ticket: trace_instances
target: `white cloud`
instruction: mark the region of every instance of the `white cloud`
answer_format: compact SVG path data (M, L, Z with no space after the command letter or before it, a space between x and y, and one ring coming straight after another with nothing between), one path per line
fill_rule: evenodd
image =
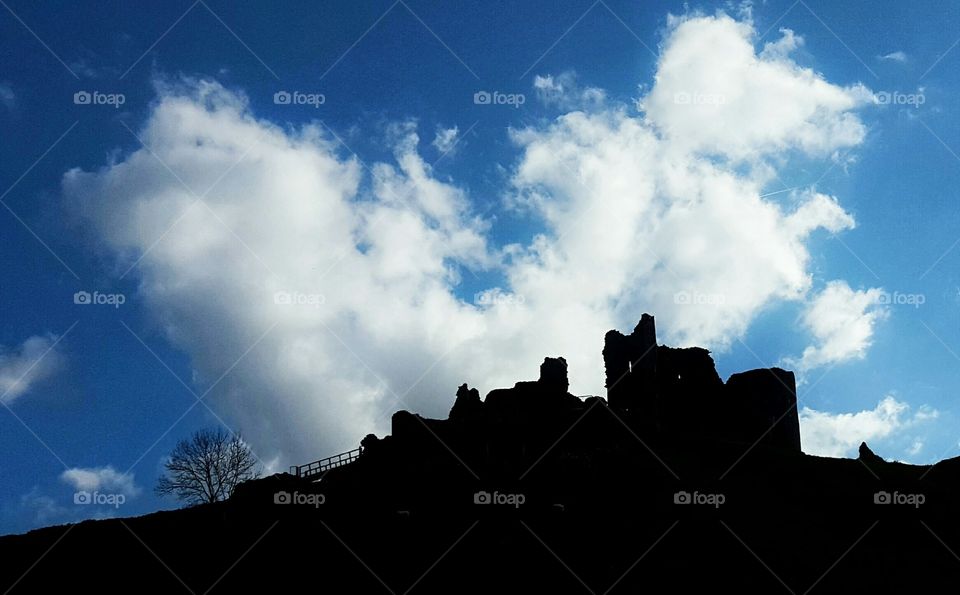
M901 63L905 63L908 59L907 54L902 51L895 51L882 56L878 56L878 59L882 61L891 61Z
M45 336L33 336L24 341L19 347L12 349L0 345L0 402L8 404L27 392L37 383L50 376L57 371L62 363L62 356L54 346L58 337L50 335Z
M783 30L781 39L767 44L758 56L752 43L756 33L750 24L724 16L675 19L660 59L654 89L642 102L649 121L680 149L747 162L774 151L798 150L811 155L827 156L838 149L858 145L865 136L865 126L851 110L872 102L872 94L860 84L842 87L827 82L818 74L793 62L788 56L801 42L790 30Z
M861 141L864 127L851 110L859 104L854 94L792 64L782 46L776 58L755 54L752 28L725 17L696 17L673 23L644 115L616 105L566 113L550 123L510 132L521 153L510 180L513 203L529 205L544 233L498 249L489 246L491 224L473 213L469 193L452 183L438 180L418 152L419 139L411 122L391 128L392 161L372 164L368 177L356 159L344 157L318 127L285 128L254 118L244 98L209 81L164 87L140 135L148 145L94 172L71 170L63 179L64 194L118 258L131 262L139 257L140 294L166 337L188 353L201 382L212 383L259 339L210 397L262 457L300 463L354 445L366 432L386 430L390 412L405 406L429 415L446 415L456 386L467 381L485 391L534 376L544 355L566 356L574 393L603 394L602 339L608 328L630 329L644 310L657 314L664 342L722 347L744 333L759 311L776 300L802 300L811 285L806 239L820 228L837 232L854 224L835 199L809 189L795 195L790 209L760 196L771 172L796 151L825 156ZM723 51L736 67L724 73L749 91L748 109L763 125L676 129L691 107L660 100L680 88L696 88ZM459 279L471 269L496 268L506 281L477 305L457 297ZM728 134L731 161L750 154L749 171L708 154ZM675 296L683 291L723 299L682 304ZM203 205L169 173L167 166L197 193L209 191ZM541 78L545 91L566 84ZM295 304L275 303L279 291ZM703 38L719 43L707 51Z
M36 486L20 497L20 506L34 517L34 522L40 525L47 525L55 522L76 521L88 518L102 519L116 517L118 511L115 505L84 506L77 500L77 492L85 491L92 495L98 493L96 502L89 498L82 502L88 504L92 503L103 504L100 498L107 496L122 496L124 500L119 500L120 504L142 494L142 488L136 485L133 474L117 472L111 465L102 467L72 468L64 471L60 476L60 480L69 486L74 493L55 498L44 493ZM111 505L118 499L110 499Z
M760 54L760 59L773 60L787 60L792 53L804 45L804 39L800 36L796 35L792 30L785 28L780 28L781 38L771 42L766 43L763 50Z
M565 307L571 294L579 296L577 302L598 315L594 323L626 327L638 311L655 311L670 342L723 347L745 331L756 312L774 299L801 299L811 283L806 267L809 257L803 243L816 228L841 229L853 223L851 217L824 196L811 192L803 193L799 208L790 214L775 203L760 198L758 182L688 154L674 154L672 143L661 139L640 121L623 113L591 115L576 112L562 117L547 130L524 130L514 135L525 151L514 182L520 195L533 195L551 233L533 245L510 271L513 289L549 309ZM676 303L681 291L694 295L691 304Z
M21 495L20 500L21 507L29 511L32 516L34 521L39 525L46 525L68 516L70 510L61 504L61 502L41 492L38 486L34 486L28 493Z
M141 492L141 488L136 485L132 473L122 473L117 471L111 466L82 468L78 467L65 470L59 478L76 490L80 491L122 494L127 497L135 497Z
M910 456L915 456L921 452L925 445L924 441L920 439L915 439L911 446L905 452Z
M65 194L120 258L133 258L163 237L139 264L140 292L169 339L189 353L201 383L212 383L262 336L262 340L223 380L213 398L265 461L282 452L286 462L303 462L331 450L351 448L366 432L383 430L393 409L405 406L393 399L390 390L402 395L443 352L479 332L479 312L450 294L461 264L480 267L489 265L483 222L469 213L469 202L462 190L436 180L416 150L418 140L410 123L393 126L394 163L372 163L372 176L361 184L361 167L355 159L341 158L318 127L309 126L290 134L251 115L244 99L205 81L185 89L166 87L141 135L152 151L140 150L97 172L70 171L63 180ZM411 407L429 410L428 401L439 403L463 381L461 369L439 374L442 393L424 393L426 386L405 398ZM203 205L190 206L197 198L175 180L153 153L199 194L213 186ZM308 305L276 304L276 293L318 297Z
M450 128L438 128L432 144L441 154L448 154L452 152L457 145L459 140L459 130L457 126Z
M16 104L16 96L12 88L9 84L0 81L0 104L12 109Z
M94 67L94 63L102 62L102 59L93 54L87 58L83 58L70 62L69 67L71 71L83 77L94 79L102 79L110 77L120 77L121 70L99 64Z
M569 111L595 109L602 107L606 101L606 93L601 89L594 87L583 88L578 84L576 74L570 70L556 76L550 75L536 75L533 83L538 99L546 105Z
M911 415L909 405L890 396L885 396L873 410L864 410L854 413L841 413L837 414L818 411L805 407L800 412L801 441L804 452L814 455L836 457L853 456L860 443L888 439L918 424L934 419L938 416L938 411L924 406ZM907 454L916 454L924 443L915 443Z
M866 290L852 290L845 281L830 281L821 292L810 300L802 316L802 322L815 338L816 344L806 347L799 360L786 360L790 365L794 365L802 372L827 364L833 364L855 359L862 359L871 343L876 323L887 316L888 312L882 306L884 292L880 287Z

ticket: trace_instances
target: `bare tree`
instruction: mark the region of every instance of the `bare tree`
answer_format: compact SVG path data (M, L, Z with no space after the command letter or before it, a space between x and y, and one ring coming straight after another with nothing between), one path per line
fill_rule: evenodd
M220 429L203 429L194 433L191 438L179 441L165 464L166 474L159 478L155 491L160 495L173 495L188 505L218 502L229 498L238 484L261 476L258 461L246 442L237 434L230 434Z

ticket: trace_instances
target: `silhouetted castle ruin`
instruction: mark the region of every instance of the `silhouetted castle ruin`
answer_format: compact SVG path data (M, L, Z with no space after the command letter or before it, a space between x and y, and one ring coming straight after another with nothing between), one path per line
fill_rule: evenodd
M698 347L680 349L657 345L654 317L644 314L631 335L626 336L613 329L605 335L604 357L609 406L624 413L644 433L677 436L691 435L728 441L753 443L760 440L764 446L800 451L800 438L794 373L777 368L760 369L732 375L725 385L720 378L708 351Z
M562 437L565 445L591 449L615 449L632 435L648 442L703 441L747 444L783 452L800 452L801 448L794 373L777 368L759 369L732 375L725 384L719 376L708 350L696 347L679 349L657 344L654 317L645 313L630 336L612 329L605 335L606 400L596 396L578 397L568 392L567 362L561 357L545 357L537 381L519 381L511 388L493 389L482 401L477 389L461 385L447 420L428 419L407 411L399 411L392 417L392 435L381 441L370 435L363 443L368 452L390 446L415 456L448 456L450 451L466 463L495 476L516 476Z

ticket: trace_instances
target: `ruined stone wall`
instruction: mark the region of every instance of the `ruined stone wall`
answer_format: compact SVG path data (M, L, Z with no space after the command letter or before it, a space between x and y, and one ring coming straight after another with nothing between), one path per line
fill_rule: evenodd
M708 350L696 347L680 349L657 345L654 318L645 313L631 335L612 330L605 335L604 358L609 405L639 432L648 436L672 439L714 439L752 444L758 442L763 446L800 452L800 439L794 373L777 368L755 370L733 375L725 385L720 378Z

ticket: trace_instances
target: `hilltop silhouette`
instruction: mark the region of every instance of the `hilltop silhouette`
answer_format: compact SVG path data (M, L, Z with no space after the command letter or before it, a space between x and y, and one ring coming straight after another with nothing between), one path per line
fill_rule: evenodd
M62 576L104 571L136 577L134 584L116 584L116 591L229 591L266 583L271 591L299 587L321 592L566 593L685 592L692 589L738 589L749 593L922 592L960 585L960 458L925 467L887 462L862 443L857 460L810 456L802 452L794 374L778 368L751 370L721 380L708 350L658 345L654 317L644 314L629 336L613 329L605 335L606 397L571 395L564 357L545 357L537 379L490 391L484 398L466 383L457 388L447 419L428 419L408 410L394 413L390 436L362 438L360 450L240 485L230 501L126 519L92 521L0 538L3 567L0 589L34 593L54 587Z

